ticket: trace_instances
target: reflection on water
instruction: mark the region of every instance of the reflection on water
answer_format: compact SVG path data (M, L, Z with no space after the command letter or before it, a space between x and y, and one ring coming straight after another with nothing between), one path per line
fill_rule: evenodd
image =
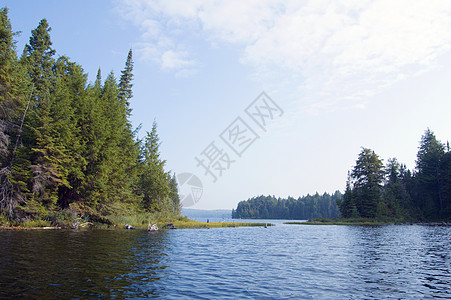
M280 225L267 228L227 228L204 230L179 230L156 232L118 230L114 231L0 231L0 299L15 296L26 298L144 298L148 297L177 298L279 298L364 298L368 299L395 298L451 297L451 227L399 226L362 227L352 226L293 226Z
M13 295L19 296L44 298L49 297L73 298L82 297L98 297L102 296L123 298L129 295L136 296L140 295L135 288L135 278L141 276L141 282L159 280L161 276L160 270L166 268L162 264L165 254L164 249L166 240L164 232L151 236L133 232L121 231L6 231L0 233L1 248L0 275L0 298Z

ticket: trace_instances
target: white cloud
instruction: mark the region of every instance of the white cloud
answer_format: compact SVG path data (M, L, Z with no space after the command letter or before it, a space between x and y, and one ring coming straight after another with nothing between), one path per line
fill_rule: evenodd
M304 101L312 108L319 109L342 106L362 106L367 98L397 81L432 68L436 59L451 48L451 1L447 0L351 0L347 1L325 0L298 1L230 0L215 1L201 0L190 1L182 0L173 1L121 0L120 5L123 17L135 23L143 32L142 54L152 60L160 63L161 69L186 72L194 68L199 58L193 59L194 54L189 52L189 37L200 36L213 44L230 43L242 49L241 62L254 68L261 76L265 76L273 82L275 78L284 81L291 78L303 78L302 82L295 82L302 92Z
M185 76L196 72L196 60L190 57L187 51L183 50L186 45L180 42L181 38L186 34L187 27L187 23L196 16L196 6L187 1L152 1L130 0L122 0L118 2L117 11L124 19L133 23L142 31L141 40L137 45L136 50L142 60L158 64L162 70L174 72L178 76Z
M196 62L188 57L188 53L184 51L180 51L166 50L161 56L161 66L163 70L168 70L170 71L175 70L178 77L183 77L191 75L196 70L194 69Z

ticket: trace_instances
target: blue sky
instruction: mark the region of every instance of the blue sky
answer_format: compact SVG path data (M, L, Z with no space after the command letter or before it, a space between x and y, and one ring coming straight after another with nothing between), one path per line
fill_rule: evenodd
M7 6L14 30L22 32L16 41L19 55L41 18L46 18L52 28L51 37L58 55L66 55L83 66L91 82L100 66L104 79L111 70L119 77L129 49L134 50L135 74L132 123L136 126L142 124L141 136L151 128L154 119L158 122L162 157L167 160L167 169L175 172L195 174L202 181L203 195L193 208L234 208L239 201L264 193L284 197L344 190L347 172L354 164L361 146L371 148L385 161L392 156L414 169L418 143L425 129L429 127L444 143L451 135L451 2L434 0L318 1L185 1L107 0L50 1L0 0L1 7ZM225 144L220 136L239 117L259 137L239 156ZM264 91L284 112L268 118L264 131L244 110ZM195 160L210 152L212 142L222 153L216 157L227 167L220 175L218 169L216 183Z

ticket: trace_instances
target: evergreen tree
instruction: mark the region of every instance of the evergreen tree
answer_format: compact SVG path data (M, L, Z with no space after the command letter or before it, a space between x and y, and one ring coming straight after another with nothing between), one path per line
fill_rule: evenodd
M396 158L392 158L388 160L386 168L387 179L383 191L383 203L386 210L384 216L388 218L395 219L409 219L412 213L412 205L410 197L407 191L406 186L403 179L406 175L405 166L399 163Z
M360 215L365 218L375 218L377 214L377 211L380 206L382 187L382 183L384 179L384 174L382 161L378 157L375 152L367 148L363 148L352 171L351 176L354 181L354 189L357 195L357 207Z
M417 154L416 168L417 170L416 178L418 183L419 191L419 195L418 204L425 213L427 218L436 218L439 216L439 212L444 209L443 188L442 182L443 180L441 172L441 163L445 153L445 147L436 138L433 132L429 129L427 129L421 139L419 150Z
M130 48L127 58L124 70L120 72L122 73L119 84L119 92L118 96L119 100L125 109L125 115L128 119L131 113L130 104L129 102L132 97L132 92L133 66L132 51Z
M296 219L298 220L325 217L326 218L336 218L339 214L339 210L336 203L340 203L343 196L338 190L332 196L326 193L320 196L317 192L314 196L309 195L295 199L289 196L287 199L277 198L274 196L258 196L238 203L237 208L233 210L232 218L281 219Z
M117 99L122 117L123 122L121 130L121 138L119 144L119 148L121 149L119 157L122 162L122 168L118 174L123 185L123 190L124 192L122 196L123 201L128 201L130 204L135 205L137 200L132 190L135 189L138 174L139 146L139 142L134 141L136 132L139 128L133 131L129 118L131 114L130 104L130 100L132 96L132 83L133 75L132 73L133 69L132 50L130 50L128 54L124 69L118 86L118 95Z
M32 30L32 36L30 37L29 44L26 45L21 60L26 67L30 78L36 92L34 93L37 107L39 106L42 99L48 97L51 90L51 85L54 78L52 70L54 63L53 57L55 53L55 50L51 48L52 44L50 34L51 29L46 19L42 19L36 29Z
M135 139L136 132L132 132L130 100L132 96L133 63L131 49L128 56L118 84L112 72L102 84L100 68L94 84L87 85L87 76L81 67L63 55L55 61L50 34L51 28L44 18L33 32L19 61L15 49L14 34L7 14L8 10L4 7L0 13L0 212L12 219L20 220L48 218L48 213L60 209L64 209L76 202L79 208L94 214L98 212L105 214L114 213L115 209L137 211L141 194L146 209L150 211L165 210L180 213L180 204L175 176L164 171L165 162L159 158L159 141L155 122L142 147Z
M89 195L86 200L90 201L91 205L96 205L100 203L112 202L116 201L121 190L121 175L120 148L120 142L125 125L122 117L120 104L117 99L118 97L118 88L116 80L112 71L106 78L99 96L99 90L100 86L97 81L94 87L93 96L89 104L91 111L87 119L91 127L86 127L89 134L87 144L91 146L87 149L88 159L88 185L87 190ZM93 184L89 184L92 179Z
M338 199L338 204L340 211L342 217L347 218L356 218L360 217L357 208L355 201L355 195L353 195L351 177L350 172L348 172L348 179L347 179L345 192L342 199Z
M85 174L86 179L81 190L84 203L89 206L96 207L100 204L105 210L111 204L115 202L120 201L130 192L126 173L128 160L123 160L124 150L121 146L123 138L123 133L126 129L126 121L123 117L122 110L123 107L118 100L118 86L113 73L109 73L102 88L100 84L100 76L98 76L95 84L88 89L88 98L82 109L80 124L82 130L83 142L85 146L86 168Z
M44 18L33 32L29 42L26 46L22 62L28 71L28 75L35 89L34 98L35 102L29 119L28 134L29 139L26 144L28 147L32 173L30 184L33 195L34 201L23 207L24 212L34 214L45 214L46 209L53 209L58 199L58 190L61 185L68 186L66 165L70 158L67 148L68 143L74 143L63 133L73 133L73 126L69 130L65 130L72 122L71 101L68 97L64 73L61 66L69 64L67 58L61 57L58 64L51 57L56 53L51 47L50 33L51 29Z
M181 207L180 198L178 192L178 187L176 178L176 174L172 174L172 177L168 172L169 180L169 188L170 192L169 193L169 197L172 201L171 205L173 208L173 213L178 214L182 213L181 212Z
M143 198L143 205L146 210L151 212L154 211L161 211L170 208L167 201L170 193L169 180L168 175L164 170L165 160L160 159L159 147L160 145L159 138L157 132L157 125L154 121L151 133L147 132L142 149L143 162L142 163L142 171L139 178L139 191Z
M53 91L51 95L51 108L50 113L53 121L50 125L56 148L60 150L60 154L55 156L58 160L56 164L61 177L61 184L59 184L57 193L58 203L60 207L66 207L71 203L78 200L78 196L73 189L78 189L84 177L83 171L86 165L86 161L83 154L84 148L82 141L81 132L78 122L79 108L80 103L86 102L86 88L87 76L83 72L82 67L71 61L66 57L62 55L56 62L54 66L55 82Z

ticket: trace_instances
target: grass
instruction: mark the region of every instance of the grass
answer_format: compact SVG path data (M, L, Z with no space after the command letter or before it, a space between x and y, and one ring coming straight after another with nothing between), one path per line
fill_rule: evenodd
M212 228L235 227L258 226L271 226L274 224L246 222L200 222L191 220L184 216L176 215L169 212L147 213L142 212L138 213L130 211L117 211L110 215L102 216L97 213L83 211L78 206L74 206L67 209L50 213L42 219L36 220L23 220L20 222L9 222L4 216L0 214L0 229L28 229L33 228L52 227L71 228L75 220L82 224L92 224L92 227L100 229L121 229L125 228L125 224L131 225L137 229L147 229L149 223L157 223L157 227L161 228L168 223L173 223L177 229L190 228Z
M51 227L51 226L50 222L43 220L29 220L31 221L27 221L19 225L22 227L27 228L47 227Z
M2 222L0 226L0 229L7 230L20 230L39 229L47 229L51 228L52 229L54 228L49 221L43 220L26 220L26 221L19 223L11 223Z
M170 214L162 212L163 213L144 213L131 215L109 216L107 218L114 223L114 227L119 228L123 228L126 224L134 226L137 229L147 229L149 223L156 223L159 228L161 228L168 223L172 223L178 229L182 229L189 228L193 229L200 228L212 228L235 227L262 226L272 226L272 224L263 223L243 222L200 222L191 220L184 216ZM96 227L105 228L106 226L104 225L100 225Z
M182 229L183 228L214 228L235 227L256 227L273 226L273 224L265 223L242 222L208 222L210 223L205 222L201 222L190 220L189 221L173 222L177 229L178 228Z
M200 222L191 220L184 216L175 215L171 215L166 213L144 213L142 214L126 216L111 216L107 217L119 228L122 228L127 224L131 225L138 229L147 229L148 223L156 223L159 228L161 228L168 223L172 223L175 227L179 229L190 228L210 228L233 227L258 226L265 226L266 223L238 222ZM273 224L266 224L270 226Z

